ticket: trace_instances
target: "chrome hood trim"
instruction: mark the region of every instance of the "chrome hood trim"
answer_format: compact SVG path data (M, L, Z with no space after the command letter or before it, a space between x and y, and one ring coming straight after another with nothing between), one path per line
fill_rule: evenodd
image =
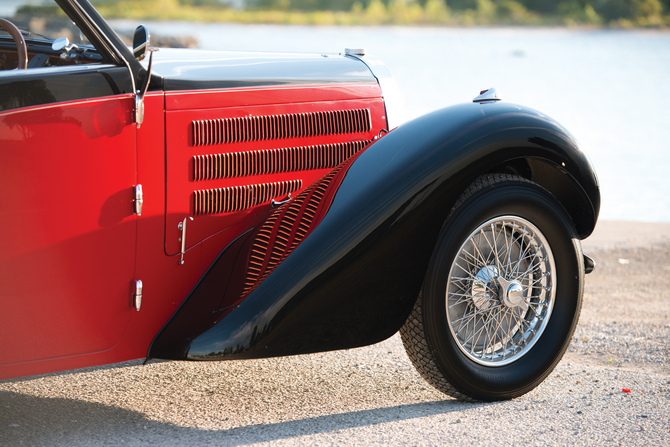
M347 52L346 57L360 61L364 63L374 75L382 91L387 114L388 130L391 130L407 121L404 111L404 99L393 76L387 66L379 59L373 56L367 55L359 55Z

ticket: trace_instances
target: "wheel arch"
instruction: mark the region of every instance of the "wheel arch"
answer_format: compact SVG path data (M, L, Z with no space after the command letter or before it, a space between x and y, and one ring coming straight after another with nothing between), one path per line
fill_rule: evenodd
M391 132L377 143L393 149L405 146L402 150L413 154L418 160L432 159L435 168L420 170L428 177L440 177L440 181L449 186L440 193L443 205L450 208L462 192L479 176L495 173L517 175L535 182L554 195L569 213L581 240L587 238L594 230L599 214L601 200L598 179L592 164L575 137L562 125L539 111L519 105L502 102L461 104L436 111L404 124ZM405 163L398 166L390 175L414 181L409 157L405 156Z
M565 169L549 160L530 156L507 160L481 174L512 174L528 179L541 186L552 194L563 206L569 214L580 237L584 239L592 233L597 219L597 214L589 197L578 181L568 173Z

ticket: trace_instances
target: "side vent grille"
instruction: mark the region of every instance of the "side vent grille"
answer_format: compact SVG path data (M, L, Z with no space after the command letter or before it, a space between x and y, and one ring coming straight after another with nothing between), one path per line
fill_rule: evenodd
M296 248L318 223L315 219L317 212L332 181L342 167L342 165L322 178L319 182L308 188L288 204L277 209L262 226L257 234L252 246L242 296L247 296L259 284Z
M350 142L311 146L242 152L203 155L193 156L194 181L210 180L246 176L260 175L314 169L334 168L356 153L365 148L372 141L354 141Z
M193 121L193 145L197 146L269 140L364 132L371 130L371 117L368 109L357 109L353 110L328 111L294 114L259 116Z
M259 184L195 191L194 194L194 215L225 213L243 210L260 204L268 201L276 197L282 196L301 189L302 185L302 180L292 180L287 181Z

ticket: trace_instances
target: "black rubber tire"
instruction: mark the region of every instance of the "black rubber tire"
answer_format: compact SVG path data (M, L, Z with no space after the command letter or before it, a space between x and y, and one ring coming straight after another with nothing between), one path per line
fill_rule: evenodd
M490 174L479 178L464 192L452 209L440 233L427 273L422 291L409 318L400 331L403 343L410 359L423 378L440 391L462 400L494 401L513 398L524 394L536 387L550 374L567 350L581 312L584 276L584 264L580 241L570 217L560 203L547 191L529 180L507 174ZM555 262L556 287L553 310L544 331L526 354L509 364L502 366L488 366L480 364L467 357L459 348L449 328L446 311L445 293L449 274L454 258L469 235L480 225L490 219L507 215L518 216L532 223L542 232L552 250Z

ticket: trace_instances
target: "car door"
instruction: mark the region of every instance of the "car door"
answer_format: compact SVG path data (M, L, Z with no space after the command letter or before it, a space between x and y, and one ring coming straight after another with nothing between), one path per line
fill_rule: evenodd
M0 250L0 294L2 301L0 316L0 366L109 350L124 336L132 311L137 218L134 213L133 202L136 179L136 127L133 123L133 96L128 92L129 76L127 67L94 64L41 68L0 72L0 232L3 246Z

